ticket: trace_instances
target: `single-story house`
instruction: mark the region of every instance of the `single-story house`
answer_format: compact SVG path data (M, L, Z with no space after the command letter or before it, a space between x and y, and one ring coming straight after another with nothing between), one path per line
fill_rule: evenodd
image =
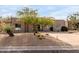
M0 22L3 22L11 24L13 27L13 32L25 32L24 22L23 24L19 19L20 18L8 18L10 19L6 19L0 20ZM51 26L48 26L43 29L43 31L51 31L50 27L51 29L52 27L52 31L61 31L61 27L64 26L68 27L67 22L68 21L62 20L55 20L55 24ZM31 32L33 31L33 25L29 25L29 29L28 27L30 33ZM26 27L27 28L27 24ZM27 29L25 30L27 31Z

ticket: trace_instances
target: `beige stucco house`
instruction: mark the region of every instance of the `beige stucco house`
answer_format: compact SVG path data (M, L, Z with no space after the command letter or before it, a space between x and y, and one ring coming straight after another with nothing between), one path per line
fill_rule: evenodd
M61 27L64 26L68 27L68 25L67 21L59 19L57 20L55 20L55 24L53 26L53 31L61 31Z
M12 27L13 25L13 32L25 32L25 31L24 23L21 22L19 18L8 18L10 19L6 19L0 20L0 22L3 22L11 24ZM44 31L50 31L51 26L52 27L53 31L61 31L61 27L64 26L68 27L67 26L67 21L63 20L55 20L55 24L54 25L45 27L43 30ZM28 27L30 33L31 32L33 31L33 25L29 25L29 29ZM26 32L28 30L26 29ZM26 26L27 29L27 25Z

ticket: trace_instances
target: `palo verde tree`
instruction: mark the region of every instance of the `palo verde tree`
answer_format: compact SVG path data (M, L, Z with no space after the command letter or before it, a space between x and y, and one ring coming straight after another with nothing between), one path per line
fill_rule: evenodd
M33 27L34 31L38 31L38 27L37 29L38 25L39 25L43 28L48 25L52 25L54 22L52 21L54 20L48 17L37 17L38 13L37 14L37 10L35 10L25 7L25 8L17 12L17 13L20 17L21 21L25 24L25 33L26 31L26 24L27 26L27 32L29 30L29 26L30 24L34 26Z
M39 23L42 28L43 31L44 27L51 25L52 25L56 22L54 20L56 19L52 19L49 17L42 17L40 18L39 19Z
M25 25L25 33L26 31L26 24L27 26L27 33L29 29L29 24L33 24L33 19L35 19L36 18L38 13L37 14L37 10L34 10L30 8L26 7L25 8L21 9L23 10L17 11L18 16L20 16L21 20Z

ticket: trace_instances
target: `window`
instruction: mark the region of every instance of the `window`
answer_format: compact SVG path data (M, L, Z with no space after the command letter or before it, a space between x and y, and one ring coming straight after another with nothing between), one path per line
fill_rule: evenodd
M16 29L17 28L21 28L21 24L15 24Z
M21 30L21 24L15 24L15 30Z

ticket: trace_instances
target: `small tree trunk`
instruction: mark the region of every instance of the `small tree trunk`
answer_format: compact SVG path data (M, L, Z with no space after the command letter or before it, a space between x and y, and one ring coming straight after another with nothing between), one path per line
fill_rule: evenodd
M24 28L26 33L26 23L24 23Z
M37 32L38 34L37 28L36 24L35 26L34 24L33 27L34 34L35 36Z
M10 37L13 37L15 35L12 33L13 32L9 30L9 31L6 32L8 33Z
M29 24L27 24L27 32L29 32Z
M24 23L26 24L24 24L25 30L25 32L29 32L29 24Z

